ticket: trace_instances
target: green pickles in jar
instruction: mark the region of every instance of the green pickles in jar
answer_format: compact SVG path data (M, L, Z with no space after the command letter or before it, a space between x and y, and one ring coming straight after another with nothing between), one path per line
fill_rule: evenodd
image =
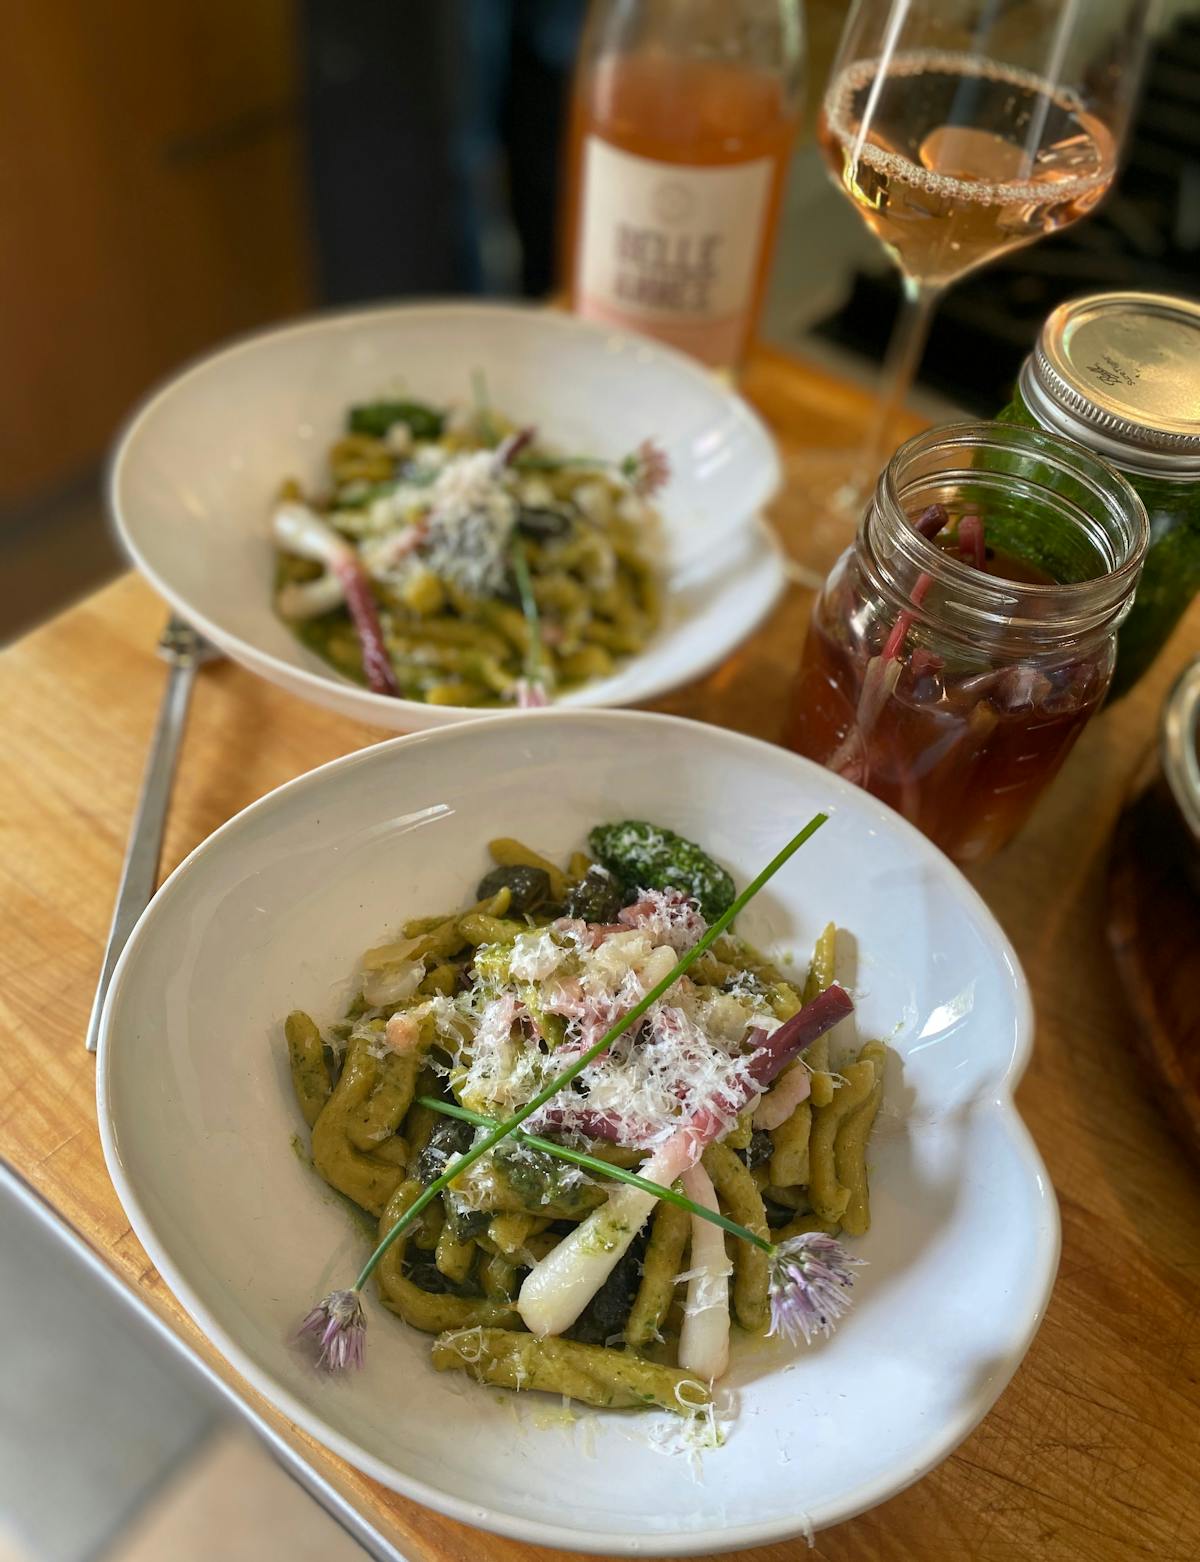
M1163 295L1115 291L1068 301L1050 314L1023 368L1011 403L1000 415L1001 422L1041 428L1076 440L1119 471L1143 500L1150 520L1150 546L1134 603L1119 631L1117 663L1109 698L1126 693L1148 670L1200 588L1200 304Z

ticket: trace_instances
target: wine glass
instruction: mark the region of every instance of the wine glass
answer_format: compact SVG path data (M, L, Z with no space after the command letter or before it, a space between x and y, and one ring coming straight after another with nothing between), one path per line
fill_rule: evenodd
M1075 222L1092 210L1111 187L1136 85L1151 0L854 0L830 74L817 133L832 176L901 272L903 299L882 373L882 390L869 435L847 475L829 500L813 503L804 562L822 574L845 543L867 487L895 443L894 433L923 351L935 305L948 285L989 260Z

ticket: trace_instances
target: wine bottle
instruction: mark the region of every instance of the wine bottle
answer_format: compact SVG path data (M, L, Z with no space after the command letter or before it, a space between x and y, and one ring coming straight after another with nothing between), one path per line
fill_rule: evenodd
M575 311L586 317L659 337L717 368L734 369L744 353L766 282L788 159L797 126L803 35L799 0L594 0L584 32L573 93L566 230L570 294Z

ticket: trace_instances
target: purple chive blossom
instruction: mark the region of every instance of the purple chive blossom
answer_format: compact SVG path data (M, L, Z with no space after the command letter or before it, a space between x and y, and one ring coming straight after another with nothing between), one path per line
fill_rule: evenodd
M317 1365L332 1372L361 1368L364 1362L366 1322L358 1290L338 1290L331 1293L309 1312L297 1329L296 1340L310 1338L319 1344Z
M638 496L644 498L650 497L666 486L671 474L669 459L665 451L653 439L647 439L620 462L620 470Z
M781 1334L793 1344L802 1336L807 1345L818 1334L830 1335L837 1321L848 1310L853 1279L852 1269L865 1261L851 1256L836 1239L821 1232L809 1232L787 1239L776 1247L769 1260L770 1335Z

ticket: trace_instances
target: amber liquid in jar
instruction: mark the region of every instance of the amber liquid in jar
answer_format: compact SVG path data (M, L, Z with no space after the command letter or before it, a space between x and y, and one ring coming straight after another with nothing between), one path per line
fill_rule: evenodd
M743 63L675 56L656 48L602 58L579 77L573 97L569 151L570 182L564 232L573 309L584 316L649 332L716 367L732 366L743 356L766 283L788 155L797 129L797 114L779 75ZM625 209L617 170L607 172L605 199L613 203L612 225L591 241L613 248L616 268L604 293L587 289L583 203L598 194L587 187L588 148L591 143L644 161L630 170L631 179L654 179L645 210L640 187L633 187ZM734 174L747 169L757 191L747 198L734 184L712 186L703 176L720 171Z
M1107 690L1113 664L1112 644L1105 642L1086 653L1031 664L1012 663L981 670L978 658L923 635L903 609L874 615L843 561L813 614L797 682L789 742L795 749L867 789L901 813L955 860L968 863L988 857L1014 834L1062 763ZM985 576L1033 585L1055 585L1054 578L1020 557L988 547L976 566ZM954 529L936 539L935 546L953 557L962 557Z

